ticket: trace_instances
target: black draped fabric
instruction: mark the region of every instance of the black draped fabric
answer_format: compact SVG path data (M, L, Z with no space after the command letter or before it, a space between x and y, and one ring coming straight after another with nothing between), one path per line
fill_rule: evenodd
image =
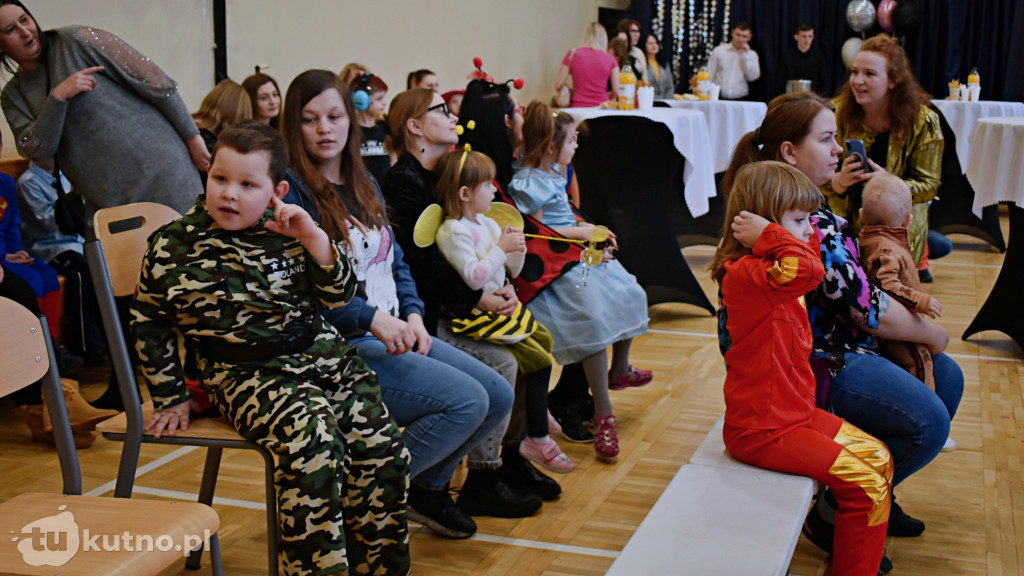
M936 97L943 98L948 95L948 82L955 77L965 82L971 67L977 67L981 76L982 98L988 100L1024 101L1024 68L1013 60L1024 52L1024 2L1016 0L918 0L920 26L902 38L916 75L924 88ZM815 28L815 46L822 51L831 66L832 84L823 95L832 97L847 76L841 57L841 47L848 38L861 36L848 26L845 13L849 0L818 0L813 2L790 0L731 0L731 20L733 24L742 20L749 21L753 29L752 46L760 55L762 78L751 85L753 98L766 101L776 95L778 83L777 71L782 54L795 43L793 36L798 23L806 22ZM654 16L655 0L635 0L629 12L648 30ZM876 24L864 33L865 38L883 31ZM677 73L684 80L695 71L684 68ZM667 7L681 0L663 0ZM717 32L721 30L721 21L716 20ZM672 18L666 14L666 29ZM671 50L667 37L664 49ZM724 9L719 1L719 13Z
M635 276L647 294L649 305L665 302L684 302L703 308L714 315L714 309L681 254L669 214L684 201L682 178L685 160L675 147L672 135L667 126L642 117L626 116L608 116L587 120L587 137L581 141L573 162L580 186L581 208L597 223L606 225L616 234L619 248L617 255L624 267Z

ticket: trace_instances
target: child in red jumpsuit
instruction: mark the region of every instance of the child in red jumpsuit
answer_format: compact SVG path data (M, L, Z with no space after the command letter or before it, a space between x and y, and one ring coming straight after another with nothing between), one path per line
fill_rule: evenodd
M876 575L883 551L889 511L892 464L885 444L829 413L815 407L815 381L810 366L811 332L803 297L822 281L824 272L816 236L808 215L821 203L821 196L810 180L796 169L780 162L758 162L746 166L738 172L729 200L723 241L710 269L721 288L723 318L732 344L725 356L728 367L724 388L726 407L724 441L729 452L738 459L758 467L811 477L829 487L838 501L832 563L832 576Z

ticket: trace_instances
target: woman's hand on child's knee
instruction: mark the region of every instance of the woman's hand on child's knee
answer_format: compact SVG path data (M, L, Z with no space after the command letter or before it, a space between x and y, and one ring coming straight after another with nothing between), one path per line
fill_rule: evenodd
M739 243L748 248L752 248L763 231L767 227L770 222L762 216L746 211L741 211L738 215L734 217L731 227L734 236Z
M154 438L160 438L165 430L168 436L174 436L178 430L187 431L189 427L190 406L190 402L187 401L156 411L145 427L145 431L153 431Z

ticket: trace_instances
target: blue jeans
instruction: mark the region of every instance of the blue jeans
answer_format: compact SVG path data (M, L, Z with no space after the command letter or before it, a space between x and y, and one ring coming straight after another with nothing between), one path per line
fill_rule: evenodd
M505 418L468 453L467 468L497 469L502 466L501 452L504 439L508 438L510 428L516 439L512 444L513 449L518 448L518 442L525 437L525 414L522 400L524 391L516 388L518 366L514 356L504 347L498 344L486 341L480 341L452 333L443 320L438 323L436 340L441 339L493 369L505 380L510 392L514 391L514 397L521 400L514 403L512 413L507 413Z
M964 388L964 378L960 367L948 356L944 354L933 357L936 391L932 391L922 382L888 360L877 355L848 353L845 357L846 367L837 373L832 385L831 396L836 415L881 440L889 447L894 465L893 487L930 462L940 451L949 435L950 423L957 410Z
M418 485L431 489L443 489L449 482L463 457L508 416L513 402L512 389L498 373L470 356L436 338L427 357L411 352L396 356L389 354L384 344L374 336L350 339L362 359L378 374L384 403L397 423L405 429L403 438L411 454L410 476Z
M953 242L947 237L933 230L928 230L927 244L929 252L929 260L939 259L949 254L953 248Z

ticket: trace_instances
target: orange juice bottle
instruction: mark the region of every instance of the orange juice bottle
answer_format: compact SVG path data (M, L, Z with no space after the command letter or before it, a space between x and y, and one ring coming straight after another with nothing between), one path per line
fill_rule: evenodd
M618 108L621 110L631 110L635 108L636 104L636 90L637 78L630 64L627 61L621 68L619 78L618 95Z
M711 91L711 77L706 65L701 66L697 74L697 80L696 95L702 100L709 100Z

